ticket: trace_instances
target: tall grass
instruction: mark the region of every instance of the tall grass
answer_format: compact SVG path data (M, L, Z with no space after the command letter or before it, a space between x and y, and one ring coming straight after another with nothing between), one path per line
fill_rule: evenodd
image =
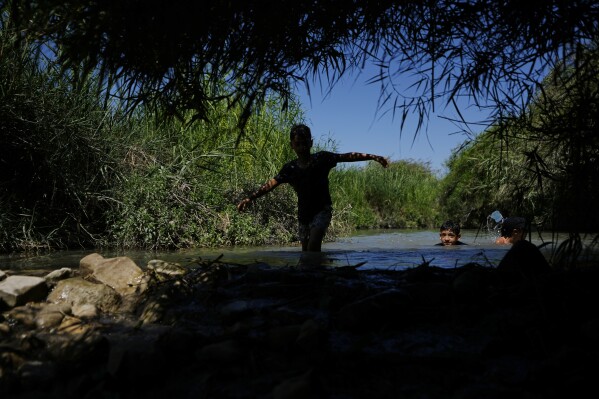
M384 169L377 163L372 162L363 169L354 167L340 168L332 173L331 180L333 200L340 217L345 220L345 224L359 228L429 228L435 226L439 223L438 191L439 182L427 164L399 161L391 163L389 169Z
M69 80L69 72L57 70L38 48L17 41L7 28L0 32L0 143L0 252L81 247L142 248L146 249L241 245L290 244L296 240L296 196L289 185L283 185L254 203L247 212L239 213L235 204L279 171L283 164L295 157L289 144L289 128L304 119L300 105L293 101L284 112L277 97L270 98L250 117L243 136L239 136L237 108L231 108L225 103L212 103L208 120L189 124L191 118L180 120L159 118L143 108L126 117L120 112L118 101L106 103L95 80L74 87ZM362 168L339 168L330 174L335 213L327 239L351 232L356 228L387 227L430 227L436 216L435 191L436 181L426 165L397 162L386 170L375 164ZM335 142L317 144L318 149L335 150Z
M596 45L589 49L581 49L574 58L556 66L545 79L544 90L536 94L525 112L500 121L453 157L449 163L450 171L444 182L443 203L470 215L470 219L481 221L495 209L499 209L504 216L517 215L526 217L536 230L568 233L568 239L553 250L552 263L560 267L574 267L583 257L582 235L587 233L597 239L599 216L593 209L599 198L599 137L597 130L599 103L599 52ZM590 249L595 249L598 240L594 239Z
M60 248L91 244L104 229L102 198L114 176L114 163L107 154L111 153L110 143L103 138L103 131L112 129L113 117L99 106L93 82L74 88L66 77L47 63L42 50L17 39L4 25L0 35L0 177L0 250L7 251L43 248Z
M214 104L209 122L201 122L190 125L177 121L159 128L159 132L141 132L140 138L130 138L129 171L113 191L115 206L108 215L112 231L106 243L126 247L163 248L198 246L219 246L245 244L262 244L292 241L294 234L295 207L293 193L286 188L275 190L266 201L258 201L247 213L237 213L236 204L250 192L276 173L279 167L291 157L286 130L300 115L298 111L282 112L277 102L273 99L265 105L262 111L252 116L245 135L240 140L235 118L230 117L226 104ZM142 137L143 145L139 144Z

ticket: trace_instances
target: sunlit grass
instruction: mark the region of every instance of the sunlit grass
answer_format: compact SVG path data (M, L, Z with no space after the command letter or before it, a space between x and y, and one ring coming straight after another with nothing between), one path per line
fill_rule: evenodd
M237 212L236 204L279 171L282 165L295 157L289 144L289 128L303 121L301 106L293 101L284 112L278 97L269 98L262 108L250 117L243 136L239 135L237 110L224 103L212 103L209 120L190 124L185 120L159 118L141 107L132 115L122 115L118 101L106 103L98 96L97 83L92 79L85 86L72 87L67 73L55 69L34 47L15 46L14 37L3 30L0 40L0 103L2 139L0 150L3 172L0 182L0 252L80 247L165 248L242 245L289 244L296 240L296 197L290 186L284 185L256 201L245 214ZM437 180L426 165L399 162L384 170L377 163L361 168L346 168L341 165L330 174L335 213L327 239L350 233L357 228L406 227L431 227L437 215L436 192ZM314 150L335 150L336 143L331 140L316 144Z

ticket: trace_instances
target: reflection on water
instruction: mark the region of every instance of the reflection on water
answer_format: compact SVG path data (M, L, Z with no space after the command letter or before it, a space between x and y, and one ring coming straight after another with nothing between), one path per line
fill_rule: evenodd
M462 231L462 241L470 245L451 247L435 246L439 242L437 231L392 230L364 232L354 236L323 244L323 253L319 255L315 254L302 255L298 248L280 247L266 249L243 254L237 253L228 254L224 252L224 257L236 258L245 262L249 261L262 262L275 265L297 265L314 257L321 258L320 264L336 267L343 266L353 266L361 264L360 269L403 269L417 266L427 261L430 265L446 268L451 268L473 262L485 265L497 265L509 247L494 244L494 237L476 235L476 231Z
M99 251L104 257L127 256L143 267L152 259L161 259L191 266L199 260L213 260L222 255L221 262L247 264L261 262L274 266L296 266L307 263L315 263L332 267L353 266L361 264L360 269L403 269L416 266L428 261L431 266L451 268L474 262L484 265L497 265L509 247L494 244L494 237L475 231L462 230L462 241L470 245L451 247L434 246L439 242L438 231L393 230L364 231L354 236L323 244L323 254L302 254L301 248L273 246L269 247L242 247L215 249L191 249L163 252L139 251ZM41 270L53 270L63 267L78 268L80 259L93 251L60 251L41 256L8 255L0 256L0 270L26 271Z

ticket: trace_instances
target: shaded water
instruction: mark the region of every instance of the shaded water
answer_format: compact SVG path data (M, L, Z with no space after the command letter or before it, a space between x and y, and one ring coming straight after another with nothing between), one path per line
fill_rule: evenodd
M426 230L375 230L360 232L356 235L324 243L322 254L310 254L307 260L331 267L352 266L363 264L359 269L403 269L417 266L426 261L432 266L451 268L474 262L484 265L496 266L510 246L502 246L494 244L494 236L475 230L462 230L462 241L468 244L454 247L434 246L439 242L438 231ZM213 249L190 249L164 252L142 251L97 251L105 257L128 256L143 268L150 259L160 259L191 266L199 260L213 260L219 257L222 262L246 264L261 262L274 266L294 266L306 261L306 257L297 246L270 246L266 247L240 247ZM43 272L63 267L78 268L80 259L95 251L59 251L39 256L13 255L0 255L0 270L10 270L14 272ZM533 239L534 244L541 244Z

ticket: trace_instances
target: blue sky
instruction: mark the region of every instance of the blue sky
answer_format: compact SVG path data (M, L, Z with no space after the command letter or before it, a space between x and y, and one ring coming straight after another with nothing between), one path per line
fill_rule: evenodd
M384 108L377 113L377 108L380 92L378 84L365 83L376 73L375 69L364 72L356 78L356 74L347 76L335 86L329 96L324 97L326 86L323 90L317 85L311 85L311 101L303 87L299 92L299 97L306 115L306 120L316 142L332 138L338 145L337 152L365 152L389 157L393 160L409 160L429 162L432 169L440 175L446 172L444 165L452 150L461 144L468 138L459 126L437 115L433 115L428 121L428 128L422 128L414 141L414 134L418 121L418 114L410 115L400 136L400 119L397 115L394 120L392 113L383 114ZM484 119L484 115L462 100L460 110L467 120L477 121ZM470 126L471 131L475 134L482 132L482 127ZM441 109L440 114L451 117L455 115L446 110ZM445 105L438 102L437 106Z

